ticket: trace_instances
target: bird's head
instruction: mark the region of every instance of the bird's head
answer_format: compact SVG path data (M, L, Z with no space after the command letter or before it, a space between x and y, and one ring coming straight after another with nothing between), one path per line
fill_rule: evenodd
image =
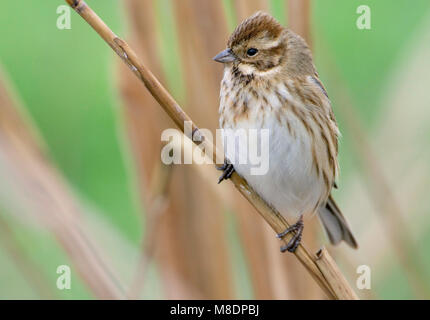
M229 38L226 49L213 58L215 61L226 64L231 64L239 68L242 73L255 75L262 74L275 68L294 73L305 73L314 74L314 69L310 51L303 39L294 33L282 27L273 17L266 13L260 11L243 21L235 30Z
M243 64L252 71L256 70L261 71L265 71L273 68L281 63L286 49L283 37L284 31L282 26L272 17L268 14L261 12L257 13L243 21L234 31L228 40L227 49L218 54L213 60L223 63Z

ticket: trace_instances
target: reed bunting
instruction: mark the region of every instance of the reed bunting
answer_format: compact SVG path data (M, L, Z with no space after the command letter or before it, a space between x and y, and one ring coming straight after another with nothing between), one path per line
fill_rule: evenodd
M338 173L338 142L339 132L327 93L318 76L309 47L302 38L290 30L284 28L271 16L262 12L258 12L242 22L235 30L228 40L227 49L215 56L214 60L224 64L224 75L221 84L220 96L219 121L224 133L224 139L236 139L235 134L238 130L267 129L269 133L269 164L267 173L263 175L251 175L251 164L236 161L231 163L227 160L220 169L224 171L219 182L230 177L233 171L244 177L251 187L267 202L281 213L288 220L293 219L297 222L277 236L281 238L291 232L295 233L288 244L280 250L294 252L300 243L304 226L303 215L317 212L332 244L336 244L343 240L353 247L357 248L357 243L348 226L346 221L331 195L331 191ZM225 148L226 159L237 159L240 147L239 138L235 148Z

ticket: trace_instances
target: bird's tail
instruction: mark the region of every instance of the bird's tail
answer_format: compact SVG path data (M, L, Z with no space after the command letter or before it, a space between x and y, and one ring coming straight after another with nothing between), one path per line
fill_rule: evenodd
M332 244L338 244L342 239L352 247L357 248L358 247L357 243L346 221L339 208L330 194L326 206L319 209L319 216L322 223Z

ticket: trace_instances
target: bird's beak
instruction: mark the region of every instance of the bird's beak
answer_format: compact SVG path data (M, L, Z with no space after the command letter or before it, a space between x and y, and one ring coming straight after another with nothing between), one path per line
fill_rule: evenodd
M225 63L232 62L236 60L236 56L234 54L231 49L228 48L216 55L213 59L213 60L221 63Z

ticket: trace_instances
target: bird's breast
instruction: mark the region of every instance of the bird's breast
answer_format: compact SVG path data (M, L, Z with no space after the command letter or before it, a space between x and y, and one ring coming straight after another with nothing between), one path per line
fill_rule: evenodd
M325 188L324 184L314 169L314 158L312 152L312 146L314 142L300 119L300 111L291 109L298 106L288 106L292 96L285 86L279 85L272 90L250 86L230 90L226 87L221 90L220 125L223 130L224 148L226 156L234 165L237 172L246 179L251 186L267 201L281 212L287 215L296 217L305 212L311 212L319 202Z

